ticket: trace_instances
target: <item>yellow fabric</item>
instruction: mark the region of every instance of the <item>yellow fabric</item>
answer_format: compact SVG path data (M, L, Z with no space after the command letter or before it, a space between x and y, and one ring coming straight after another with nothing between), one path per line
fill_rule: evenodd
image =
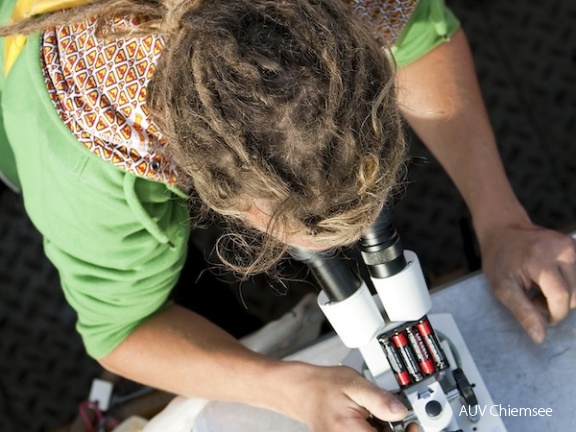
M36 15L74 7L86 4L93 0L18 0L11 16L10 22L13 23ZM26 41L26 36L22 35L14 35L6 37L5 54L5 75L7 76L12 66L16 60Z

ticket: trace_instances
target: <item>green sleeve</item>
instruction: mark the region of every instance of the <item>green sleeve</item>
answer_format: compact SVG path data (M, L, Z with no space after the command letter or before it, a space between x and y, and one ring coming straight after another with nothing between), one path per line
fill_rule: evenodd
M446 5L444 0L419 0L417 5L413 13L398 39L392 48L392 52L399 67L405 66L418 59L439 45L448 41L460 27L460 23L453 13Z
M61 176L49 185L59 187L58 197L51 196L51 206L48 213L39 200L27 199L27 212L35 219L49 214L52 221L49 225L38 223L44 234L44 246L46 254L59 270L63 291L68 302L78 313L77 330L82 335L87 352L95 358L101 358L114 349L142 322L160 310L167 304L169 293L178 280L186 255L188 234L187 211L186 205L148 181L126 174L123 177L124 194L119 187L114 194L109 187L104 189L87 185L72 187L69 176Z
M136 177L116 167L85 149L68 130L57 114L47 93L40 67L40 37L28 37L27 44L7 78L2 96L2 107L8 138L14 153L26 211L44 238L45 252L58 270L65 297L78 314L77 329L83 338L88 354L99 359L117 347L141 322L166 306L170 291L177 281L185 259L189 230L189 219L185 196L163 184Z

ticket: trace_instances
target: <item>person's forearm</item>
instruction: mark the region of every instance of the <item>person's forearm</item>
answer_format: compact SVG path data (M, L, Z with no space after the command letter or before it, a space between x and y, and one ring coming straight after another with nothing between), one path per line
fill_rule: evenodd
M269 409L279 411L279 393L284 386L289 372L284 373L291 365L253 352L242 346L238 341L218 327L193 312L177 306L173 306L153 317L139 327L122 343L112 352L100 360L103 367L117 374L138 382L184 396L245 403ZM275 393L277 397L269 397Z
M567 317L571 308L576 308L576 244L571 238L532 224L526 212L516 197L507 178L499 156L495 140L476 77L470 50L463 32L459 31L449 43L445 43L414 63L400 70L398 77L399 101L406 119L451 176L470 209L482 256L482 269L490 282L498 299L508 307L535 342L542 342L545 338L547 322L557 323ZM543 295L531 298L527 295L533 285L538 286Z
M470 209L478 236L482 236L485 230L497 225L512 224L529 220L525 211L518 201L508 181L499 156L494 136L482 98L475 72L472 57L464 32L459 30L451 41L440 46L417 61L399 70L397 80L400 106L407 121L443 166L456 185Z
M370 383L355 371L343 366L322 367L300 362L275 360L249 350L225 332L197 314L177 306L171 306L140 326L112 352L99 361L104 367L117 374L136 381L183 396L242 403L279 412L307 424L312 432L342 432L352 430L367 432L372 429L366 420L369 413L383 420L398 421L406 415L406 408L394 396Z

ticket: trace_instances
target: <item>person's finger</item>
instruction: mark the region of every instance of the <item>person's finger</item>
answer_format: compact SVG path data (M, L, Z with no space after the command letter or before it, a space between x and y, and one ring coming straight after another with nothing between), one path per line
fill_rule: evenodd
M524 328L535 343L540 343L544 341L546 334L546 322L543 316L535 305L531 302L526 294L516 281L512 280L504 280L495 285L494 290L496 296L512 313L523 328Z
M421 429L417 423L410 423L407 428L406 431L407 432L417 432L421 431Z
M407 410L403 403L390 393L376 386L365 380L363 382L348 391L348 396L357 404L366 409L375 417L381 420L390 421L398 421L403 419L407 415Z
M570 304L571 290L558 268L549 268L540 273L536 281L547 301L549 316L549 322L553 324L557 323L564 319L568 316L570 309Z
M330 430L344 431L373 432L390 432L390 429L383 429L376 425L370 423L366 418L354 416L351 416L333 420L338 423L332 423ZM325 432L326 428L320 429L314 429L314 432Z
M559 266L560 271L569 288L570 296L569 308L576 309L576 264L572 263L560 263Z
M557 258L558 266L559 270L567 285L570 296L569 306L572 310L576 308L576 240L570 237L565 237L562 251Z
M531 301L544 317L548 318L549 314L547 301L543 294L538 290L538 294L537 294L530 298Z
M372 415L367 419L370 425L375 428L376 432L393 432L388 422L385 422L374 417ZM406 432L420 432L420 426L415 422L410 422L406 427Z

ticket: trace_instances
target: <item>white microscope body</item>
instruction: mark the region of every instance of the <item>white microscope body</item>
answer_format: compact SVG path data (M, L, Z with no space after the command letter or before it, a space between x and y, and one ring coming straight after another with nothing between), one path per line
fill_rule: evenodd
M461 414L476 411L471 409L480 403L475 394L482 396L481 405L493 403L466 348L460 353L453 353L449 339L440 341L427 316L433 304L417 256L412 252L403 250L398 236L392 227L389 209L385 209L358 243L376 293L372 293L365 281L349 270L341 259L335 256L294 248L291 255L307 264L323 289L318 298L319 306L346 347L359 350L360 356L343 359L343 363L353 367L379 386L396 394L407 406L409 413L404 421L389 424L394 431L405 431L408 424L416 422L424 432L506 432L505 428L499 417L475 417ZM453 324L449 333L462 340L456 328ZM469 382L464 372L474 377L474 382Z

